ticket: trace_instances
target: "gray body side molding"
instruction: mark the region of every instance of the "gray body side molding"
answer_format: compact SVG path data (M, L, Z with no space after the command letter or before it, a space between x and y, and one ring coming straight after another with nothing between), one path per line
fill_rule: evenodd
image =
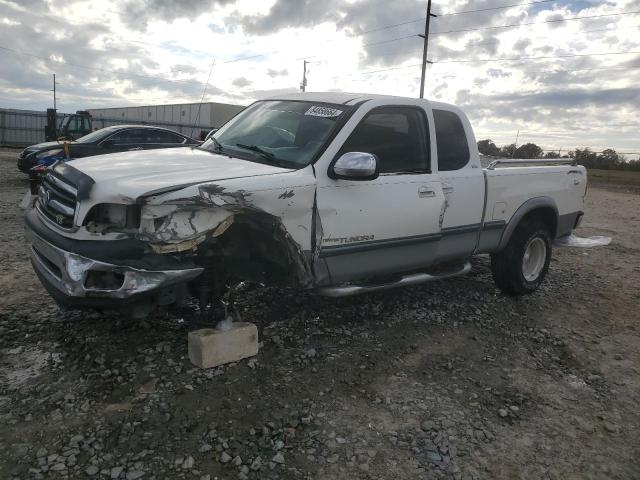
M499 251L505 248L517 226L525 215L534 210L542 208L550 208L555 212L556 224L557 227L558 215L558 209L556 203L551 197L545 196L531 198L526 201L518 208L509 221L502 235L498 248Z

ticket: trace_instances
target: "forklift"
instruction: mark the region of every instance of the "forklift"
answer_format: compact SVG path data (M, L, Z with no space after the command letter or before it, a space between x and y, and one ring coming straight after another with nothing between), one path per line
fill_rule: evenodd
M57 113L56 109L47 109L47 123L45 127L45 135L46 141L66 140L70 141L81 137L93 131L92 126L92 117L88 111L78 111L74 114L65 114L58 125L57 122Z

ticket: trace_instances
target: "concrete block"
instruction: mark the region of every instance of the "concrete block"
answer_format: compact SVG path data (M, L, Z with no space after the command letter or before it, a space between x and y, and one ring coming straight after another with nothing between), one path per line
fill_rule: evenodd
M227 329L202 329L189 332L188 337L188 354L191 362L201 368L210 368L257 355L258 351L258 332L255 324L243 322L234 323Z

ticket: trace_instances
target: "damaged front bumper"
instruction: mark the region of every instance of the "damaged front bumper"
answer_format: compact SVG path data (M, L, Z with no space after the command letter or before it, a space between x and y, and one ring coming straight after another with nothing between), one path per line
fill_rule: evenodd
M79 306L114 307L140 297L162 291L169 287L189 282L202 273L203 268L173 269L144 269L92 259L63 249L46 240L28 226L26 232L31 244L31 261L38 276L47 290L58 302L68 306Z

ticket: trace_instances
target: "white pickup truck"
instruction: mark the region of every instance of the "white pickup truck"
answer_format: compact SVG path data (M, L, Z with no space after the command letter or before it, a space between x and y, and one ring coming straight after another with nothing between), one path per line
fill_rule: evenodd
M554 239L571 233L581 220L587 184L586 170L565 159L520 161L497 160L482 169L472 128L464 113L452 105L410 98L342 93L306 93L259 101L242 111L199 147L120 153L56 164L45 177L34 209L26 216L27 233L32 245L32 264L45 287L58 302L69 307L123 308L141 315L159 305L168 305L194 296L204 309L216 303L228 288L241 282L292 285L336 297L432 280L467 273L472 255L490 253L494 281L503 292L513 295L534 292L547 273Z

